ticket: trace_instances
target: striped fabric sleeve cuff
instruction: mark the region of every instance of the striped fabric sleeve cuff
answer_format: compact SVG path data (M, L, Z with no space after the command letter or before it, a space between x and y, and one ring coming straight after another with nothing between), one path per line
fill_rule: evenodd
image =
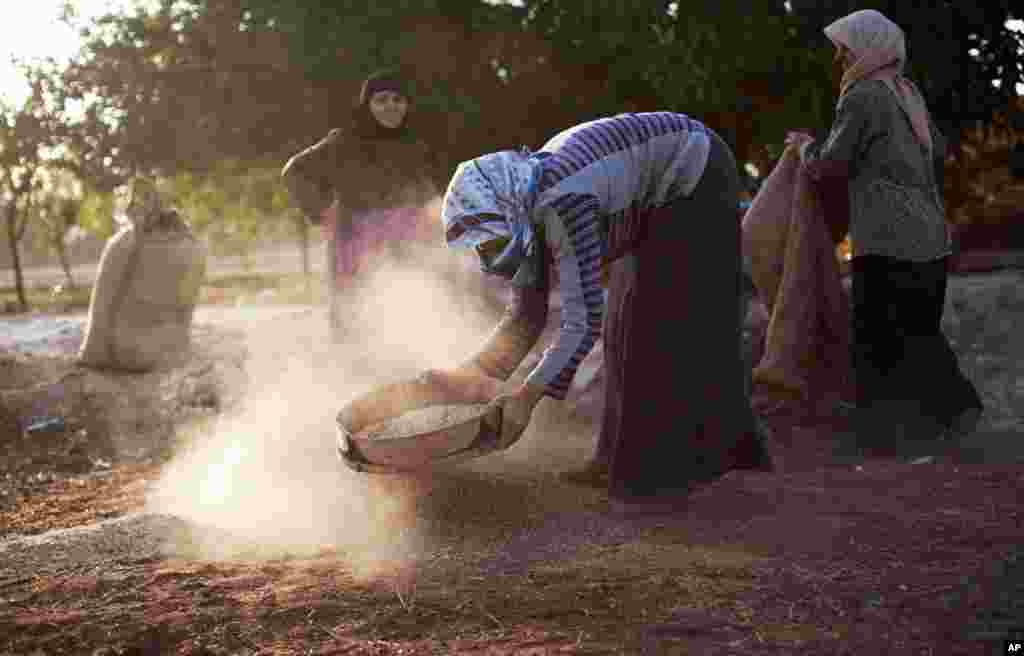
M557 400L564 400L568 392L568 386L562 385L557 377L553 380L549 381L543 381L541 371L542 367L538 366L528 375L525 382L545 388L544 389L544 396Z
M560 390L556 388L551 385L545 387L544 396L551 398L555 400L561 401L565 400L567 396L568 390Z
M543 363L539 365L528 375L526 382L545 388L544 395L557 400L564 400L567 396L579 367L595 345L600 336L600 329L592 329L587 336L586 342L567 364L549 380L544 380L550 373L545 376L545 368Z

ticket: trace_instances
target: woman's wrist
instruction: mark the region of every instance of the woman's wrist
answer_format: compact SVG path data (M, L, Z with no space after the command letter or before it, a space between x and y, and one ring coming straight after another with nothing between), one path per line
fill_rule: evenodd
M546 389L544 386L528 382L524 382L521 389L521 393L523 396L530 404L535 405L543 398Z

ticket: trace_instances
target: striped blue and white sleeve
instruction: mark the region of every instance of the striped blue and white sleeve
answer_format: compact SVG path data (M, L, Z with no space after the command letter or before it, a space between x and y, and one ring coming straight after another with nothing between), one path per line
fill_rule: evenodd
M561 234L556 237L557 246L553 255L557 266L559 279L558 288L561 298L561 320L559 332L553 345L546 349L540 362L527 378L526 382L545 387L545 395L560 400L565 399L577 369L600 337L605 304L600 275L604 244L599 222L600 207L596 198L588 195L573 194L562 198L553 206L556 214L548 220L560 222Z

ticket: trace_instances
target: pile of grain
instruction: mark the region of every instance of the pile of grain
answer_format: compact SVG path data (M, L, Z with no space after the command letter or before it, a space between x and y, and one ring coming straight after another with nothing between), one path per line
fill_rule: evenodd
M408 412L383 422L371 425L357 434L358 438L375 439L392 439L408 437L413 435L446 429L473 419L482 414L487 404L457 404L432 406Z

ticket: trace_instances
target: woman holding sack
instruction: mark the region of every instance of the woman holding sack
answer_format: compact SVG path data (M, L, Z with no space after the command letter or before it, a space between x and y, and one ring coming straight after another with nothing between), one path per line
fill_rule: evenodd
M786 143L798 146L801 157L815 177L847 176L849 187L850 234L853 247L852 272L852 359L858 414L864 436L902 425L911 434L961 436L974 430L983 408L977 391L961 372L957 359L940 327L947 285L947 260L951 253L950 233L945 216L941 185L945 140L935 127L920 91L903 74L906 58L904 31L878 11L861 10L835 21L823 30L835 47L835 63L842 73L835 121L827 140L819 144L803 133L789 133Z
M507 151L485 155L459 165L446 193L441 216L449 247L475 249L484 272L511 279L518 296L486 345L471 362L455 370L429 372L432 382L503 406L503 439L511 443L523 432L540 397L564 399L580 363L605 330L606 395L597 455L586 471L608 486L612 507L627 513L677 509L694 484L711 481L733 469L771 469L771 462L761 440L745 394L740 352L740 234L735 209L741 181L728 145L704 125L682 114L654 112L600 119L570 128L550 140L539 152ZM548 263L556 264L562 317L557 339L523 383L505 382L537 340L547 318Z
M353 291L354 278L367 270L376 256L386 252L401 258L407 245L432 240L433 229L423 206L437 196L437 187L432 179L437 170L432 154L409 126L410 98L405 81L394 71L375 73L364 82L347 129L334 129L321 141L292 157L284 168L282 174L294 200L311 222L323 226L327 243L331 334L335 342L340 341L345 332L341 309L341 295Z

